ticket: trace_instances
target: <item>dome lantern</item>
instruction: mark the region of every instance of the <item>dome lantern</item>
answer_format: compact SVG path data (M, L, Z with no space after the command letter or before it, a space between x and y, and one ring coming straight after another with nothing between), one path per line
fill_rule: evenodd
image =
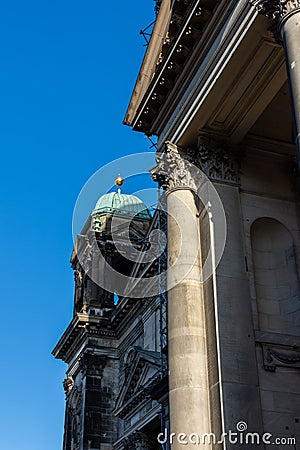
M149 222L152 218L151 214L146 206L141 199L134 195L121 193L121 187L124 183L124 180L119 173L114 182L118 188L117 192L112 192L102 195L98 200L92 213L93 222L95 231L99 231L101 222L100 218L104 216L116 216L121 218L135 220L133 221Z

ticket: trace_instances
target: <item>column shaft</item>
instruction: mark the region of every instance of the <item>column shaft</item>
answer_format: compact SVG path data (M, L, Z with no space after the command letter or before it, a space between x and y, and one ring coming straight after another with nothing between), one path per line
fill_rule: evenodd
M200 435L210 432L207 365L207 358L204 309L201 282L200 251L196 249L199 244L199 224L197 214L198 212L193 193L189 189L173 190L168 195L168 262L171 273L168 279L168 285L172 287L168 292L168 335L169 369L170 421L170 432L176 434L173 438L172 450L181 450L183 444L178 442L178 436L182 440L189 441L189 436L193 433ZM184 444L186 449L195 449L195 443ZM200 447L206 449L211 447L206 444ZM178 284L172 288L174 280ZM188 437L180 436L182 432ZM174 270L171 268L174 263Z
M296 139L296 143L299 168L300 166L300 8L296 8L294 11L289 13L283 20L281 27L281 34L285 51L287 71L289 82L291 96L291 100L294 122Z

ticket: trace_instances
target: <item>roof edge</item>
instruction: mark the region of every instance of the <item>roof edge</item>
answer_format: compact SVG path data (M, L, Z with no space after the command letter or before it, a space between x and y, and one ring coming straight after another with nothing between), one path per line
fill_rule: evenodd
M163 0L161 4L147 50L144 57L130 100L123 122L126 125L131 126L141 101L147 90L151 82L156 70L156 63L162 48L163 42L166 36L171 18L172 6L172 0Z

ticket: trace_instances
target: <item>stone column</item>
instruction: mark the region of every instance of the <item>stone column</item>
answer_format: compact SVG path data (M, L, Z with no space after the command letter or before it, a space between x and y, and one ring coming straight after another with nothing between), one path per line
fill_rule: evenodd
M196 441L190 442L189 437L194 433L200 436L210 432L210 417L208 393L207 355L206 346L204 306L203 302L201 281L199 223L198 210L194 194L196 187L189 163L182 157L178 148L170 143L166 143L165 151L157 158L158 165L152 170L152 177L166 190L168 221L168 351L169 377L170 427L170 436L172 440L171 450L181 450L183 445L187 449L194 449ZM210 448L207 442L202 448Z
M195 249L200 242L197 215L198 211L193 194L189 189L177 189L168 193L167 204L167 210L170 215L168 221L168 256L169 266L177 260L177 267L172 271L168 281L171 287L174 281L178 283L168 291L168 340L170 413L171 433L177 433L171 449L182 449L182 444L177 441L181 432L189 436L193 433L201 435L210 432L208 400L207 358L206 345L204 308L200 281L201 277L200 256L199 251L195 256ZM190 442L186 448L195 448Z
M300 0L249 0L255 6L259 13L263 14L268 17L277 21L278 33L282 41L285 53L287 72L289 83L295 131L296 138L295 138L297 150L299 169L300 167Z

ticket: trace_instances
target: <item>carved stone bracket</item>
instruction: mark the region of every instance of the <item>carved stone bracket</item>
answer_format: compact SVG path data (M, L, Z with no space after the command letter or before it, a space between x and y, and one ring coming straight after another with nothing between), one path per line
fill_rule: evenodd
M250 0L250 4L254 6L260 14L262 14L271 19L279 19L280 21L284 19L286 15L294 11L295 9L300 8L300 0Z
M107 357L102 355L97 355L89 353L86 353L81 357L80 362L80 370L86 375L95 376L99 376L101 377L103 373L103 370L107 362Z
M262 343L263 357L263 362L265 370L275 372L277 367L287 367L296 369L300 369L300 349L287 346L286 347L273 345L271 344Z

